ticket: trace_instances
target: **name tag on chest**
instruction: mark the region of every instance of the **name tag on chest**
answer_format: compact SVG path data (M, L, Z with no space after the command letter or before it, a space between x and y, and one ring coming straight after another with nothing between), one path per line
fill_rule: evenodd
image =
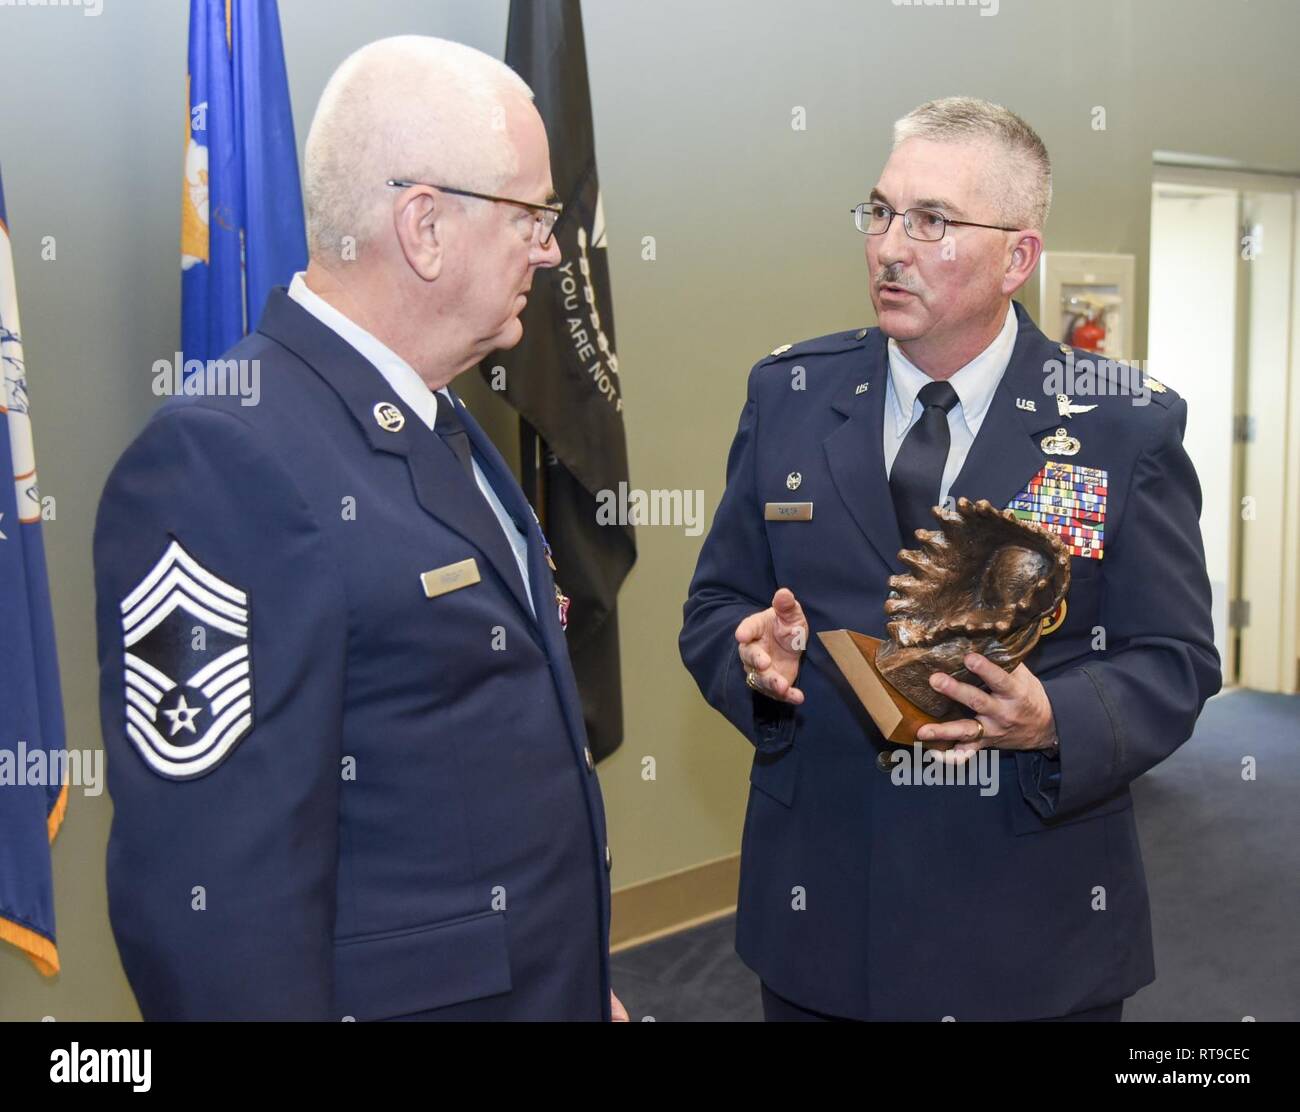
M813 517L813 502L767 502L764 507L764 519L768 521L811 521Z
M470 558L422 573L420 579L426 597L433 598L480 582L480 575L475 558Z

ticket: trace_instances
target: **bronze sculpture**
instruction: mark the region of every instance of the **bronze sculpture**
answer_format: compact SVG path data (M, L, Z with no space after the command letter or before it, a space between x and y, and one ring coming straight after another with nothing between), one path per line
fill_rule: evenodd
M891 595L885 602L888 638L884 641L845 629L817 634L886 739L901 744L913 744L917 729L926 723L970 714L930 686L930 675L939 671L982 687L983 683L963 666L966 653L977 652L1010 673L1034 648L1048 619L1063 606L1070 579L1070 551L1057 535L983 501L960 498L953 509L932 508L941 529L916 531L920 547L898 553L911 572L890 578ZM934 742L926 747L951 748L953 742Z

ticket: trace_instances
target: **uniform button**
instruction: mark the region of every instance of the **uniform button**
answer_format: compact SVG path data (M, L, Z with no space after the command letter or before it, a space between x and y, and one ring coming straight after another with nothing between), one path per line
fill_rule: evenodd
M879 751L875 762L878 768L882 771L888 772L892 771L894 764L892 758L894 750L890 749Z
M587 769L590 773L594 771L594 758L590 747L584 747L584 755Z
M608 844L605 846L605 863L607 871L612 870L612 852Z

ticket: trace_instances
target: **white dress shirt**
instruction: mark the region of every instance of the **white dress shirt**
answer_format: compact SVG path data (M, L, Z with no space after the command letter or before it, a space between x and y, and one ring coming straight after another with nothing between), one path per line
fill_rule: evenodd
M446 387L435 394L408 363L374 336L316 294L307 286L303 272L294 275L288 291L289 297L338 335L370 362L398 396L432 433L435 426L440 394L448 406L454 403ZM527 539L518 529L477 462L473 459L473 471L478 486L491 507L514 554L534 619L536 614L532 596L528 565Z
M1014 305L1009 305L1004 325L991 344L947 380L957 394L959 401L947 414L950 433L950 448L941 483L939 502L943 502L962 467L1008 364L1015 344L1018 326ZM887 379L883 444L887 476L908 431L922 413L923 407L918 396L921 389L933 380L908 359L894 339L888 341L889 374Z

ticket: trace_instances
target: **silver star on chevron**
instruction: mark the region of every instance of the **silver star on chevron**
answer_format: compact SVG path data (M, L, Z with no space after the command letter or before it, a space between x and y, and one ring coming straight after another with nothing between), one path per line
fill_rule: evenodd
M169 736L174 736L180 729L186 729L192 733L197 733L194 723L194 719L201 711L203 707L189 707L182 693L174 709L162 711L164 715L170 719L172 724Z

